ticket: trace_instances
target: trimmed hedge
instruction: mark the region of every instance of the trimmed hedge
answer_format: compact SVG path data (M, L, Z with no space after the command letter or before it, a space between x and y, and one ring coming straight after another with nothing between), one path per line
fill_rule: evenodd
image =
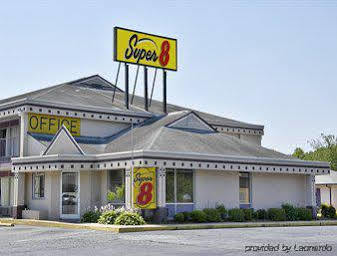
M183 213L177 213L176 215L175 213L174 219L176 222L181 223L185 221L185 217Z
M223 222L224 221L228 218L228 211L224 206L223 204L219 204L221 205L217 205L216 208L216 209L220 215L220 216Z
M191 213L189 212L183 212L184 217L184 221L186 222L191 220Z
M243 209L244 217L245 221L251 221L253 220L254 210L255 209Z
M289 221L294 221L299 219L298 217L298 213L297 209L292 205L287 203L286 204L282 204L282 210L283 208L286 214L286 220Z
M313 219L312 213L310 209L304 208L296 208L297 215L297 219L300 220L308 221Z
M98 223L103 224L114 224L115 220L116 219L118 215L117 214L114 210L110 210L112 211L107 211L102 213L102 214L98 220Z
M245 215L243 211L243 209L238 208L234 208L229 210L228 211L228 218L230 221L239 222L243 222L245 219Z
M97 223L99 218L100 218L101 214L99 211L89 211L85 213L84 213L81 219L81 222L84 223Z
M207 221L210 222L219 222L221 221L221 217L219 212L216 210L218 209L206 208L204 210L203 208L203 212L206 214Z
M142 225L146 224L142 216L137 213L124 211L115 219L114 224L117 225Z
M330 206L326 204L322 204L321 207L321 211L322 217L327 218L336 218L336 209L332 206L330 204Z
M261 220L265 220L268 219L268 215L266 210L264 209L260 209L255 212L256 218L257 219Z
M199 210L195 210L191 212L191 220L194 222L202 223L203 222L207 222L207 216L205 212Z
M268 214L268 218L273 221L285 221L286 219L286 213L284 209L280 208L271 208L267 210Z

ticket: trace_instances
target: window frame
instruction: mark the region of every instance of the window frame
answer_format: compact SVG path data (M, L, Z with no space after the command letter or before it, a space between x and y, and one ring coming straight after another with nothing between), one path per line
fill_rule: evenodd
M240 208L252 208L252 177L251 173L247 172L239 172L239 204ZM249 198L248 203L242 203L240 199L240 191L241 187L240 182L241 175L243 175L243 174L248 176L244 178L248 178L248 194Z
M194 185L195 187L194 180L194 170L184 169L168 169L167 172L173 172L173 202L167 202L167 200L166 199L166 204L194 204L195 197L194 192ZM184 171L192 174L191 181L192 179L192 189L191 194L192 198L191 202L178 202L178 180L177 175L179 171ZM165 194L167 191L167 180L166 183ZM166 174L167 176L167 173Z
M108 170L107 176L108 182L107 187L108 193L109 191L116 192L117 183L113 183L112 181L112 177L111 173L120 171L122 175L121 182L122 180L121 186L124 186L124 196L123 200L120 201L122 202L111 202L112 204L119 205L125 205L126 201L126 183L125 185L126 170L124 169L120 169L114 170L109 169L111 170ZM111 188L114 186L114 189Z
M32 176L32 199L35 200L44 200L45 198L45 184L46 182L45 177L45 173L41 172L37 172L39 173L33 173ZM39 195L37 196L36 197L35 190L36 177L40 177L39 182ZM41 197L41 180L40 182L41 176L43 179L43 194Z

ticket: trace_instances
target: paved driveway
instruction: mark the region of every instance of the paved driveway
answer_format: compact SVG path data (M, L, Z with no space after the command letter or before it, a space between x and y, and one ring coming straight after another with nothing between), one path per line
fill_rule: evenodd
M130 233L118 234L100 231L78 230L24 226L15 226L14 228L0 227L0 255L67 255L74 256L79 255L83 256L88 255L133 255L137 256L144 255L229 255L304 255L337 255L337 227L298 227L231 229L176 231L162 231L138 233ZM260 246L268 244L274 246L280 245L278 252L245 252L246 246ZM323 245L328 244L331 252L307 252L295 251L294 247L295 243L298 249L309 249L301 246ZM291 246L289 253L281 253L282 245ZM249 247L253 249L259 249L256 247Z

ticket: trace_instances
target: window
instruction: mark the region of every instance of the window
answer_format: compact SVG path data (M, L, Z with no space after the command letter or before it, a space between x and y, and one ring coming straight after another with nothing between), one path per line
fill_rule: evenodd
M1 129L0 132L0 156L2 157L6 156L6 129Z
M125 179L125 171L123 170L110 170L108 173L109 177L108 190L108 200L113 203L117 203L123 204L125 201L125 187L124 183Z
M166 177L166 202L169 203L193 203L193 172L189 170L167 170Z
M250 174L248 173L239 173L239 184L240 188L239 193L240 204L240 208L250 208L251 199L250 192L251 191L250 187Z
M33 176L33 199L39 199L44 198L45 181L45 177L44 173L34 173Z
M10 206L10 194L12 182L12 178L10 177L1 177L0 180L0 205L3 206Z

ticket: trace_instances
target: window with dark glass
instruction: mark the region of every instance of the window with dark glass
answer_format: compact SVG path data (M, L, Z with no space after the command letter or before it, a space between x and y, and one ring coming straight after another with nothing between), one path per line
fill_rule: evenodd
M174 182L174 170L167 170L166 175L166 202L169 203L174 203L175 201Z
M239 194L240 204L243 205L249 205L250 203L250 177L249 173L239 173L239 183L240 187Z
M180 169L178 170L167 170L166 175L166 202L169 203L193 203L193 171L189 170L184 170Z
M125 201L125 173L124 169L120 170L110 170L108 173L108 181L109 179L108 186L108 191L109 189L108 196L108 200L113 203L124 203Z
M33 176L33 198L35 199L39 199L44 198L45 184L45 177L44 173L34 173Z

